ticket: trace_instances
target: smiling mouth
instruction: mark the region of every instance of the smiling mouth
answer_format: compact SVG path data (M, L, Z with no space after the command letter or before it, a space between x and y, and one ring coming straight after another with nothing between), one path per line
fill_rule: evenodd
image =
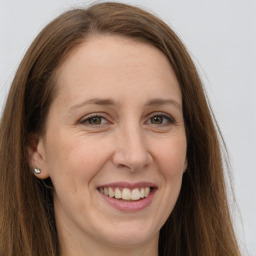
M137 201L144 198L147 198L150 194L154 188L150 187L134 188L132 189L128 188L100 187L98 189L100 193L101 193L108 197L120 200L131 201Z

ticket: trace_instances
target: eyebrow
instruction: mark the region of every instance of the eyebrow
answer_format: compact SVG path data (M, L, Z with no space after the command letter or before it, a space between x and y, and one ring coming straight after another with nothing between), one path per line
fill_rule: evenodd
M166 99L158 98L154 98L156 99L151 99L146 102L145 106L157 106L168 105L172 105L179 109L180 110L182 110L182 105L178 102L172 99Z
M74 105L70 108L68 112L73 112L73 111L82 107L86 105L91 105L89 104L104 106L108 106L121 105L116 103L113 100L109 98L103 99L105 98L93 98L76 105ZM180 110L182 110L182 108L181 104L176 101L172 99L167 99L157 98L153 98L155 99L151 99L146 102L145 106L149 107L151 106L155 106L172 105Z
M116 105L114 101L111 99L105 98L107 99L101 98L94 98L90 99L79 104L75 105L72 106L69 110L69 112L71 112L82 107L86 105L94 104L95 105L107 106L111 106Z

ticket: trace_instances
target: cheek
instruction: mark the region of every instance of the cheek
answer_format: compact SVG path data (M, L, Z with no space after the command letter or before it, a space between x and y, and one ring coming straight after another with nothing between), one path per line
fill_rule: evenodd
M182 175L186 168L186 141L185 137L181 136L183 137L179 137L164 141L161 146L159 146L157 151L156 153L156 157L158 160L158 164L160 165L160 169L163 175L167 178L173 178L182 176Z
M108 158L108 151L102 147L99 143L95 143L92 139L83 140L81 136L80 138L73 137L73 139L65 140L59 139L62 143L57 144L57 137L53 143L49 143L50 150L48 151L49 155L48 163L50 175L54 188L54 199L56 211L61 212L63 211L58 209L65 209L64 212L67 212L71 217L73 214L73 209L77 212L84 211L85 208L89 208L93 203L92 201L94 197L95 187L95 176L97 176Z
M158 151L158 157L159 171L162 177L162 181L166 190L165 196L167 201L170 202L170 207L173 208L179 194L181 186L183 174L185 170L187 165L186 160L186 140L185 136L176 137L165 141L162 146Z
M155 157L157 164L158 172L161 177L161 183L159 193L161 200L159 200L157 208L160 209L157 214L159 214L159 226L162 226L170 215L174 208L180 192L182 181L183 174L186 167L186 140L185 136L175 137L171 137L166 138L160 142L158 142L158 146L155 152Z
M98 173L105 162L108 158L108 150L99 143L95 143L94 139L89 137L86 141L80 136L74 136L71 138L67 135L65 136L59 136L54 138L56 139L49 140L47 154L47 163L50 176L55 186L62 186L65 184L69 192L76 190L83 186L88 185L93 178ZM64 139L69 138L71 139Z

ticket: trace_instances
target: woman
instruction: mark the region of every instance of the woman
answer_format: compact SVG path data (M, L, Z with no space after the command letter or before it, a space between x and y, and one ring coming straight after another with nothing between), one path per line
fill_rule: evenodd
M225 188L219 137L195 67L182 43L171 29L156 17L138 8L118 3L104 3L94 5L87 9L76 9L65 13L49 24L36 38L22 61L13 82L1 121L0 136L1 237L0 250L1 255L150 255L240 255L230 218Z

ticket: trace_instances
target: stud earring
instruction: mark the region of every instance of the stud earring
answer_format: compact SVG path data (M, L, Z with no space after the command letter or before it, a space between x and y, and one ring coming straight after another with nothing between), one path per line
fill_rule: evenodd
M41 170L37 168L33 168L35 169L33 170L35 174L40 174L41 172Z

